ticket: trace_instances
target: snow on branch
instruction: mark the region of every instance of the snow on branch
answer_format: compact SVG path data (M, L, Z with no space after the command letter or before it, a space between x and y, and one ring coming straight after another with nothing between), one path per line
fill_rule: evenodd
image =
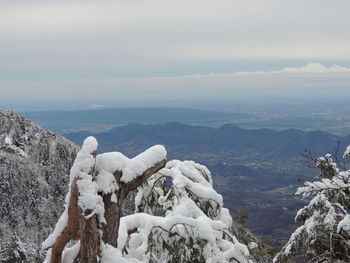
M122 218L118 244L118 248L124 251L127 257L133 257L146 262L190 262L194 261L205 262L250 262L248 249L230 234L232 219L228 210L223 207L222 196L213 189L210 171L204 166L191 161L182 161L175 160L167 163L166 167L153 175L147 180L147 184L139 187L135 200L136 210L140 212L148 212Z
M348 212L350 209L350 170L340 171L336 163L334 163L330 154L324 156L317 159L316 166L320 171L319 180L312 182L305 182L303 186L298 188L296 194L306 197L312 195L314 195L309 204L298 211L295 220L304 223L291 236L288 242L274 258L274 262L282 263L285 262L299 251L304 250L305 259L309 262L349 262L350 258L350 218ZM343 157L349 157L349 146Z
M123 169L123 174L121 178L121 182L128 183L135 179L136 177L141 175L148 169L149 169L154 166L158 163L166 159L166 151L163 145L157 145L150 148L144 152L138 155L129 161L128 165Z

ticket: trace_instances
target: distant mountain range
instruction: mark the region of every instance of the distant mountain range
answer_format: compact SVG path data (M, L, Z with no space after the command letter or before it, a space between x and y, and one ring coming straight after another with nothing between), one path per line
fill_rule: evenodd
M307 147L316 158L327 153L334 153L339 141L341 142L338 151L339 157L350 142L350 136L340 137L321 131L308 132L294 129L279 131L268 129L244 129L232 124L226 124L218 128L199 126L193 126L175 122L156 125L132 124L113 128L106 132L96 133L85 131L64 134L65 137L79 145L87 136L92 135L98 139L100 151L119 151L132 156L155 144L163 144L167 149L169 159L192 159L209 167L213 174L216 187L223 195L226 205L237 219L239 210L247 210L251 212L250 227L255 233L262 235L275 245L281 245L295 227L294 220L295 212L304 205L304 201L294 195L297 186L301 185L304 180L309 179L317 175L316 170L307 168L300 155Z
M92 135L97 138L103 151L109 151L115 149L128 152L131 149L138 151L155 144L164 144L171 153L190 153L203 152L213 154L221 154L238 158L242 156L267 160L287 160L291 158L298 158L305 148L310 149L315 156L322 155L326 153L332 153L336 147L339 140L341 144L340 152L343 151L350 142L350 136L340 137L321 131L314 131L308 132L295 129L289 129L282 131L276 131L269 129L244 129L232 124L226 124L218 128L199 126L193 126L175 122L165 124L155 125L132 124L113 128L106 132L96 133L85 131L64 134L65 137L78 144L82 142L85 137Z
M237 121L250 118L250 115L243 113L230 113L209 111L192 109L170 108L116 108L114 109L88 110L72 111L51 111L29 112L21 112L24 116L45 128L60 134L69 131L73 131L85 129L95 131L106 130L112 127L133 123L148 124L159 124L171 121L189 124L201 125L218 126L224 123Z
M319 129L336 134L348 134L350 130L350 125L345 113L339 116L338 112L327 111L317 114L311 109L299 105L299 111L285 112L284 108L276 108L272 113L271 110L263 111L252 108L244 111L234 110L222 112L194 109L172 108L120 108L91 110L69 111L50 111L28 112L20 112L26 117L44 128L59 134L87 130L94 132L99 132L106 131L113 127L135 123L142 124L161 124L169 122L180 122L185 124L206 126L213 127L219 127L226 123L233 123L241 127L250 128L267 128L277 130L282 130L290 128L300 129L310 131Z

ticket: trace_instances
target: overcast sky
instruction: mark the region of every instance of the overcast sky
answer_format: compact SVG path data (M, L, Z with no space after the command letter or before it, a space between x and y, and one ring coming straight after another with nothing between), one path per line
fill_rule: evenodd
M350 95L350 15L350 1L300 0L241 0L175 0L71 1L22 1L0 1L0 106L33 101L87 101L97 104L112 100L151 100L197 98L231 98L257 96L309 96L313 94L339 96Z

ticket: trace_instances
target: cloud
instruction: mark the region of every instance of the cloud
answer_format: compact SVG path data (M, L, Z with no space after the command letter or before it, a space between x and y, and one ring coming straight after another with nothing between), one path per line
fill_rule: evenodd
M342 73L350 73L350 67L346 67L337 65L333 65L329 67L327 67L321 64L317 63L310 63L306 65L298 68L296 67L288 67L284 68L280 71L270 72L273 73L299 73L303 74L306 73L321 74Z
M216 78L214 77L220 78L224 77L255 76L262 76L266 75L267 76L279 75L306 74L312 74L310 75L316 74L316 75L320 74L324 75L335 74L350 74L350 67L346 67L337 65L333 65L328 67L323 65L319 63L308 63L307 65L299 67L286 67L280 70L263 71L247 72L243 72L243 71L225 74L218 74L214 73L208 74L198 74L186 75L183 77L192 78Z
M165 106L171 100L178 103L191 100L197 103L204 100L211 101L227 100L241 98L296 97L302 98L307 97L350 97L350 68L335 65L327 67L317 63L311 63L301 67L286 67L280 70L260 72L240 72L229 74L218 74L187 76L147 77L112 78L88 78L68 80L61 80L22 82L14 82L0 83L1 96L0 102L25 100L29 101L33 100L46 101L70 101L75 100L89 102L92 108L97 108L101 106L114 104L132 106L137 102L138 106L155 104Z
M45 77L50 70L63 72L62 79L73 70L91 68L95 70L133 68L146 69L157 64L159 72L169 66L169 62L185 61L180 67L186 64L189 60L244 59L350 59L349 15L350 1L346 0L333 1L321 0L298 1L294 0L256 0L244 1L220 0L219 2L210 0L124 0L107 1L102 0L74 1L16 1L12 1L1 1L0 22L1 47L0 52L0 70L25 70L31 74L30 70L38 71Z
M94 109L99 109L109 107L107 105L99 104L91 104L90 103L89 108Z

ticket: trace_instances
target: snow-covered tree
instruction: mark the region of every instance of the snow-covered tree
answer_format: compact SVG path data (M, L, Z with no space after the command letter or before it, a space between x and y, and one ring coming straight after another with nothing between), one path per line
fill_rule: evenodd
M350 170L341 171L333 160L331 154L324 156L317 159L316 165L320 172L318 181L310 182L305 182L303 186L298 188L296 194L306 197L314 196L308 205L298 211L295 219L303 223L291 236L288 242L276 256L273 261L276 263L285 262L292 257L298 252L303 253L307 262L350 262L350 215L348 214L350 207ZM350 146L344 154L344 158L349 158L350 154Z
M0 240L0 263L38 263L42 262L44 258L44 254L40 252L39 247L32 244L28 244L20 240L20 238L15 235L11 235L7 240Z
M88 137L84 142L81 150L78 154L70 174L70 190L66 198L66 207L53 232L43 243L43 248L49 250L45 263L71 263L75 262L90 263L100 262L104 263L125 262L224 262L251 263L247 247L239 242L230 232L232 220L227 209L223 208L222 196L213 189L211 175L206 167L191 161L171 161L166 163L166 152L163 146L154 146L132 159L126 157L117 151L96 155L97 141L92 137ZM137 188L135 200L135 213L122 217L122 208L128 194Z

